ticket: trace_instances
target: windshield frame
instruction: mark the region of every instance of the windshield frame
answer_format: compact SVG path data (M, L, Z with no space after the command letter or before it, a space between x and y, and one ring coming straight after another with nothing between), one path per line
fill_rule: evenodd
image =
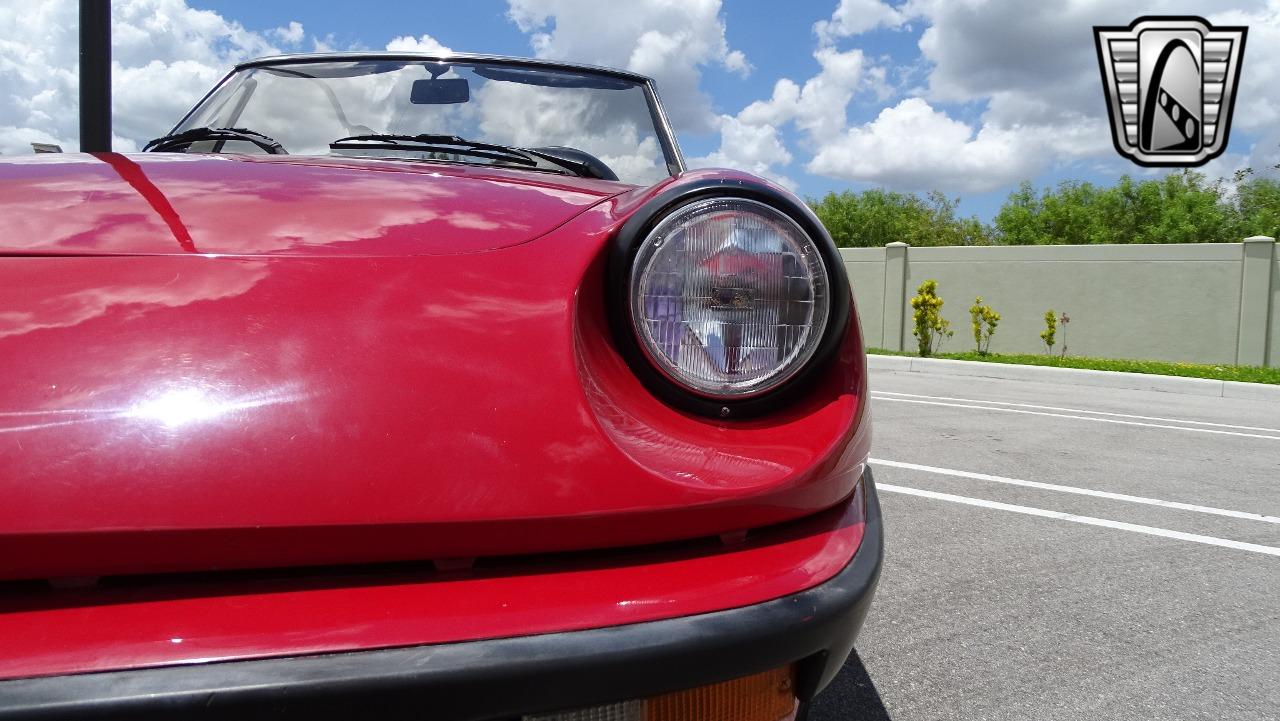
M173 134L213 96L240 72L257 68L269 68L273 66L370 60L478 63L603 75L633 82L642 88L669 175L674 176L684 172L687 167L653 80L642 75L600 66L535 59L462 53L364 52L336 53L312 53L270 56L239 63L217 83L170 129L168 134Z

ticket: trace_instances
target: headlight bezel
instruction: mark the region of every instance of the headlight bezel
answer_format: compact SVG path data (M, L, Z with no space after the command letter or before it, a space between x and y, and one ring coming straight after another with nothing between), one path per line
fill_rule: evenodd
M846 332L851 310L851 292L838 250L823 226L806 204L769 185L728 178L708 178L667 189L638 208L623 224L614 239L608 261L607 282L607 305L616 346L632 370L649 391L676 408L708 416L733 419L751 417L774 411L801 396L815 377L828 366ZM782 382L755 395L731 398L710 396L679 381L658 366L644 347L639 328L632 315L631 279L642 246L656 228L674 214L695 203L718 198L754 201L780 214L793 223L805 234L817 250L825 271L829 296L828 315L818 343L807 361Z

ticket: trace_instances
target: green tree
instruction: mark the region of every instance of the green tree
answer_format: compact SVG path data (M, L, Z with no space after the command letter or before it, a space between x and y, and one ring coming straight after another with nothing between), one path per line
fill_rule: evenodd
M1202 173L1186 170L1155 179L1136 181L1125 175L1112 187L1100 187L1088 182L1068 180L1037 194L1029 183L1024 183L1009 196L994 219L996 241L1007 244L1087 244L1233 242L1239 240L1240 211L1231 201L1221 180L1209 182Z
M1260 234L1280 239L1280 182L1267 178L1244 178L1236 187L1236 197L1237 211L1240 217L1240 223L1236 232L1241 238Z
M881 247L891 242L904 242L914 246L963 245L985 245L991 243L990 229L975 217L960 218L955 214L959 201L934 190L923 198L918 195L878 189L857 192L829 193L820 200L809 202L838 245L844 247Z
M1225 198L1221 180L1208 184L1203 174L1185 169L1180 173L1170 173L1161 181L1148 181L1161 183L1162 201L1158 222L1143 229L1141 242L1158 243L1236 242L1241 239L1234 235L1238 226L1233 206Z
M1280 181L1274 177L1280 164L1268 168L1268 177L1255 176L1249 167L1238 172L1230 182L1224 179L1211 180L1201 172L1186 170L1171 172L1161 177L1138 179L1125 175L1110 187L1079 180L1065 180L1052 187L1038 190L1029 182L1022 182L1003 203L990 225L958 214L959 200L936 190L923 195L878 189L832 193L810 203L840 247L879 247L898 240L914 246L1168 243L1236 242L1249 235L1280 237Z
M1029 181L1023 181L1017 190L1013 191L1003 205L995 218L995 227L1002 243L1012 245L1026 245L1037 244L1041 236L1038 227L1038 218L1043 207L1040 198Z

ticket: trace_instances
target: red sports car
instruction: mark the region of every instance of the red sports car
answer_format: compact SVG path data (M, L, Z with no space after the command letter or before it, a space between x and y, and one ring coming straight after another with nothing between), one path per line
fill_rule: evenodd
M796 719L846 660L875 590L882 556L881 519L867 462L870 434L865 358L850 289L833 241L801 200L764 180L735 171L687 170L651 80L625 72L528 59L364 53L276 57L241 64L147 152L4 157L0 173L0 718L188 716L703 721Z

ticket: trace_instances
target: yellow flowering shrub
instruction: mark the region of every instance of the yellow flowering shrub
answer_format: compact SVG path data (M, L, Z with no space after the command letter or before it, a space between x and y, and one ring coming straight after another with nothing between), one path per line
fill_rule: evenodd
M991 339L1002 316L988 305L983 304L983 298L978 296L970 308L971 324L976 347L976 352L981 355L987 355L990 349Z
M917 290L917 295L911 298L914 325L913 334L917 339L920 357L928 357L938 350L943 339L953 336L954 332L950 330L948 321L940 315L944 302L937 294L937 281L930 279L923 282Z

